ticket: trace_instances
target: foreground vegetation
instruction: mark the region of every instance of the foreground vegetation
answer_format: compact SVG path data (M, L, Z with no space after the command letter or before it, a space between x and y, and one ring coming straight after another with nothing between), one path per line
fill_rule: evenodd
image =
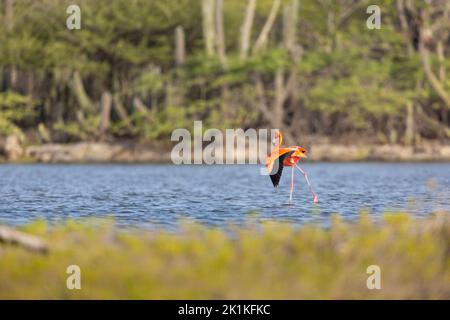
M192 224L183 224L179 233L116 230L111 222L69 222L52 228L42 222L36 222L21 229L42 238L49 244L48 252L41 253L30 251L18 246L0 244L0 298L31 298L67 299L94 298L106 299L115 298L160 299L169 298L212 299L245 298L304 299L365 298L423 298L427 299L450 298L450 215L443 212L420 220L401 213L385 215L381 221L374 223L368 214L362 214L357 223L347 223L334 216L330 229L309 225L297 229L282 223L267 223L261 226L251 225L234 229L229 233ZM69 265L78 265L81 269L81 290L68 290L66 286L66 270ZM369 290L366 285L368 275L366 271L369 265L378 265L381 269L381 290Z

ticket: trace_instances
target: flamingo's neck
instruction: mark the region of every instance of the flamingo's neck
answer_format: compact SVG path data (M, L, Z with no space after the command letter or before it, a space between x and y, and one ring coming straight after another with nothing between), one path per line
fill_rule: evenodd
M276 130L275 134L277 139L276 146L277 149L280 148L280 147L282 143L282 135L280 131L278 130Z

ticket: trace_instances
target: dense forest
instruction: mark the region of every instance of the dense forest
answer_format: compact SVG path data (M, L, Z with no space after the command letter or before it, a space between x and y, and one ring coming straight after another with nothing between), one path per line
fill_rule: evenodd
M450 66L450 0L392 0L371 1L359 0L189 0L0 0L0 136L18 135L24 140L35 143L55 142L132 140L138 142L169 142L172 129L192 127L193 120L204 120L204 128L281 128L288 140L303 137L327 137L335 141L416 144L433 139L448 143L450 136L450 76L446 73ZM67 29L68 7L75 3L81 8L81 29ZM381 29L368 29L366 22L370 15L366 7L375 3L381 8Z

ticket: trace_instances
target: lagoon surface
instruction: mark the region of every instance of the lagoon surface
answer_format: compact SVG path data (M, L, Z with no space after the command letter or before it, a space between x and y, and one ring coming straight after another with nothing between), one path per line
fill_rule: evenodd
M290 168L285 168L279 188L274 189L268 176L260 175L260 167L253 165L206 166L144 165L46 165L42 164L24 165L5 164L0 166L0 223L19 225L38 219L54 222L72 218L77 219L87 217L112 217L122 226L174 229L180 220L187 219L208 225L222 227L241 224L248 220L255 221L273 220L289 222L298 225L308 222L328 224L331 214L337 213L345 219L356 219L361 208L367 208L378 218L383 212L404 209L416 215L425 215L438 210L450 210L450 163L308 163L303 165L319 197L319 204L315 206L302 176L296 171L293 203L289 205Z

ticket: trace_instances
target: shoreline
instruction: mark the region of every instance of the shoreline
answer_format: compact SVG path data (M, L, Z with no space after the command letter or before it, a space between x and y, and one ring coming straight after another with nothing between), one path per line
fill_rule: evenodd
M129 143L79 142L77 143L60 144L54 143L28 146L24 147L17 145L4 149L4 155L0 157L0 163L80 163L96 163L100 164L117 163L171 163L170 155L171 150L149 145ZM309 147L310 152L308 156L307 162L361 162L365 161L380 162L450 162L450 145L434 144L430 143L419 146L386 145L377 145L373 144L363 145L323 144L313 145ZM245 152L235 150L236 159L242 162L248 159Z

